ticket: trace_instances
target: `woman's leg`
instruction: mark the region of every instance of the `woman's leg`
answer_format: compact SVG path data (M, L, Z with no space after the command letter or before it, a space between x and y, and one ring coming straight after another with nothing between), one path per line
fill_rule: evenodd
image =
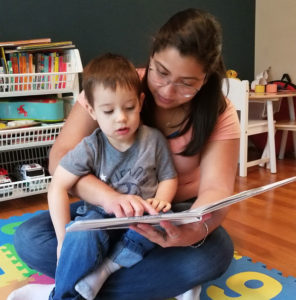
M157 247L150 251L142 261L130 268L123 268L111 275L105 283L96 299L105 300L119 299L124 300L143 300L164 299L178 295L198 285L218 277L226 271L233 257L233 245L231 239L223 228L219 227L209 236L204 244L199 248L184 247L166 248Z
M20 257L29 267L38 271L50 277L54 278L55 276L56 264L57 260L56 256L57 242L55 233L48 210L36 216L35 216L21 224L16 230L14 237L14 245L17 252ZM76 216L77 207L82 205L83 201L81 201L71 204L71 219L73 220Z

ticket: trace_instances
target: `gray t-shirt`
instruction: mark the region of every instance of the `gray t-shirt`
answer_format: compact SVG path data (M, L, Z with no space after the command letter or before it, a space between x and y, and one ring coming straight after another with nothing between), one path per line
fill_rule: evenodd
M61 160L60 165L74 175L81 176L91 173L101 179L120 193L138 195L145 199L155 196L157 188L158 182L176 177L176 173L166 139L159 131L153 128L141 125L137 132L135 142L127 151L121 152L114 148L100 129L96 129L90 136L86 137L72 150L67 153Z

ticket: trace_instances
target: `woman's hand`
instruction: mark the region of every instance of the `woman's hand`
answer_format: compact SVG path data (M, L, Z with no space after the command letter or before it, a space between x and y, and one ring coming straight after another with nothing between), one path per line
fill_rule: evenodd
M148 239L164 248L169 247L184 247L192 245L200 241L205 237L207 233L203 224L205 220L203 218L202 222L198 222L176 226L168 221L162 221L160 224L163 230L157 229L151 225L145 224L139 224L130 226L130 229L134 230Z

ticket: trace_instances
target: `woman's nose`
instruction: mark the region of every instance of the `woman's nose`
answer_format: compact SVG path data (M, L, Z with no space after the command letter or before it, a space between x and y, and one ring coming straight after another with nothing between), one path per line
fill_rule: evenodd
M161 92L162 90L161 94L162 96L168 98L176 94L175 86L171 83L169 83L165 86L161 87Z

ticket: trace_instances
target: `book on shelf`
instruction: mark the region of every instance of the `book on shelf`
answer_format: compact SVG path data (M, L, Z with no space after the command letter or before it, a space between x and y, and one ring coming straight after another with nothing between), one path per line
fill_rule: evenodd
M21 40L16 41L12 41L0 42L0 47L15 47L23 45L46 43L50 43L51 42L51 38L39 38L39 39Z
M107 230L128 228L131 224L144 223L154 226L159 226L161 221L169 221L176 225L198 222L202 220L202 216L212 212L257 195L276 188L283 185L296 181L296 176L286 179L262 186L241 192L237 194L197 208L175 213L166 213L154 215L147 215L136 217L111 218L105 219L81 220L72 222L67 228L66 231L98 230L109 229Z
M72 41L64 41L60 42L44 43L37 44L20 46L16 47L16 50L26 51L31 50L51 49L52 48L58 49L59 48L63 49L65 48L74 47Z
M28 51L5 53L3 46L0 50L1 57L0 66L2 67L1 72L5 74L12 74L13 76L3 76L6 85L2 85L0 91L1 92L16 91L40 90L55 89L65 89L68 76L66 73L71 71L71 63L70 58L71 56L68 52L61 49L57 50L51 49L44 49L41 51L32 52ZM55 74L51 75L47 73L63 73L61 74ZM19 73L19 77L14 75ZM42 75L43 73L47 74Z

